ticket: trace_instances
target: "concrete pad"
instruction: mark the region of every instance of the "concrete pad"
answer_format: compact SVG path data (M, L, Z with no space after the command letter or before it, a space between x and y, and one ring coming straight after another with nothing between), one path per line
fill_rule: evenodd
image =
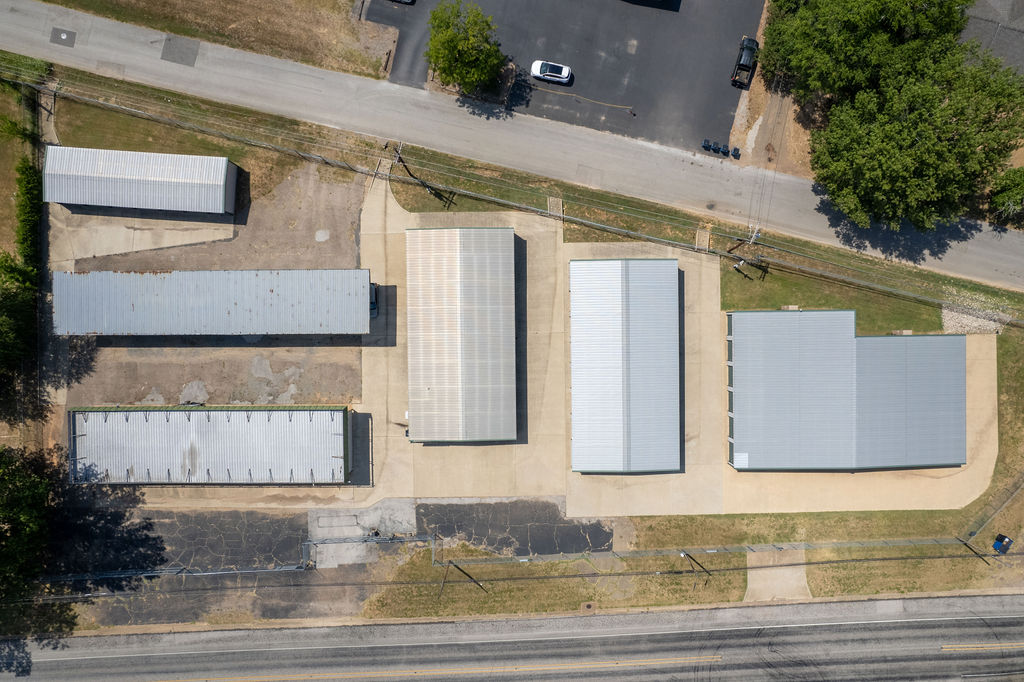
M743 601L752 602L811 599L811 595L806 581L805 558L805 550L787 550L771 552L747 552L747 563L748 569L747 576L747 588Z
M727 442L723 431L723 451L721 458L724 482L725 513L762 513L824 511L849 511L891 509L945 509L960 508L970 503L986 490L992 477L998 453L998 407L996 335L968 335L966 347L967 379L967 463L964 467L848 473L806 473L738 472L728 465ZM722 392L725 396L724 367Z
M101 213L97 211L72 211L60 204L48 204L48 213L50 246L49 253L51 270L73 271L75 260L94 257L232 239L236 232L231 215L200 220L190 220L153 217L154 213L126 210Z
M721 434L724 422L724 413L720 404L723 387L720 368L724 365L724 350L720 327L720 271L717 257L648 243L574 243L565 245L562 269L567 273L569 260L599 258L677 258L684 275L682 308L683 336L684 405L682 411L684 438L683 448L685 473L637 475L582 474L568 471L572 440L568 435L565 442L567 479L566 504L568 516L598 517L636 515L720 513L722 508ZM571 408L569 389L569 347L565 345L566 368L565 385L567 413ZM563 303L564 314L568 317L569 302L567 296Z
M361 263L394 299L387 301L381 314L388 332L387 341L363 348L363 397L358 409L373 414L374 490L356 496L363 504L390 497L513 497L563 494L565 414L563 353L564 331L560 302L566 291L558 267L562 242L560 222L520 212L409 214L398 205L385 181L374 179L366 191L360 222ZM520 426L526 437L516 444L439 446L409 443L407 436L408 378L405 311L405 230L414 227L442 227L446 226L513 226L517 239L517 274L524 273L525 281L516 284L525 300L526 333L516 341L526 345L525 366L516 369L526 374L526 419Z

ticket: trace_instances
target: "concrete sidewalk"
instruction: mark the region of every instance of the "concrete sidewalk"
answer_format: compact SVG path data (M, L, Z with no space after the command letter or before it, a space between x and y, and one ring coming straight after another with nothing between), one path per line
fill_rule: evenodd
M191 65L173 59L166 34L31 0L0 0L0 48L100 74L325 125L415 144L461 156L710 215L746 225L759 216L763 228L834 245L842 245L810 181L639 140L630 139L495 108L465 108L449 96L333 72L211 44L175 37L173 45L187 44L196 54ZM947 252L941 238L932 245L920 241L923 266L956 275L1024 291L1024 234L983 227L967 241L951 243ZM700 140L679 140L681 148L695 149Z

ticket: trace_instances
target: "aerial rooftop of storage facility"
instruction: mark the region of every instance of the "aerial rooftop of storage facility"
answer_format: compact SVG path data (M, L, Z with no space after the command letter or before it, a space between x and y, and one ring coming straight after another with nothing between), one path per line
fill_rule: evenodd
M729 417L730 463L738 470L857 470L957 466L966 464L966 337L958 335L855 337L855 311L746 311L728 313Z
M575 260L570 262L570 325L572 428L572 471L592 473L666 472L680 470L680 401L679 266L675 259L633 259L625 260Z
M409 401L409 439L422 442L481 442L514 441L517 436L515 316L514 231L510 228L444 228L436 229L411 229L406 231Z
M74 483L98 482L116 484L343 484L349 448L348 412L344 407L262 408L151 408L127 410L103 410L73 409L69 411L70 475Z
M225 157L200 156L68 147L47 145L44 166L44 201L72 205L210 213L234 213L237 167Z
M247 270L243 271L176 271L160 273L139 273L102 271L81 273L53 272L53 306L54 332L59 335L165 335L364 334L369 332L369 270Z

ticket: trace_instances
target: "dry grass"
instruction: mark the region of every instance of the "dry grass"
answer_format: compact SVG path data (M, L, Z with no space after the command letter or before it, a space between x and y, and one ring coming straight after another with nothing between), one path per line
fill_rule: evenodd
M741 569L746 566L744 555L725 555L709 558L705 565L714 574L710 577L688 573L693 568L679 556L593 560L589 558L547 562L479 564L463 563L462 567L485 586L486 593L453 568L449 570L443 594L439 588L446 569L431 565L429 549L412 552L388 578L395 583L414 582L419 584L392 584L370 598L364 606L363 615L372 618L440 617L454 616L592 611L597 609L725 602L741 600L747 586L745 570L716 571L720 569ZM494 556L463 544L459 548L444 550L446 559L457 555L470 560ZM652 573L658 571L661 575L614 575L631 572ZM578 573L599 574L586 577L559 577ZM500 582L495 578L514 578ZM687 571L683 574L672 574L673 571Z
M227 156L249 175L249 195L254 199L265 195L271 191L294 169L301 165L298 158L255 147L232 143L217 137L194 133L175 127L119 113L102 107L83 104L75 101L59 99L56 108L56 130L61 143L66 145L170 153Z
M385 56L393 46L394 30L357 19L362 0L281 0L277 2L265 2L261 0L235 0L229 2L179 0L60 0L59 4L113 19L286 59L307 63L319 67L378 78L382 76Z
M808 566L806 570L808 587L814 597L922 592L934 592L1020 585L1019 568L1013 560L990 561L989 565L965 547L947 546L820 550L807 552L807 562L858 559L884 559L888 560Z

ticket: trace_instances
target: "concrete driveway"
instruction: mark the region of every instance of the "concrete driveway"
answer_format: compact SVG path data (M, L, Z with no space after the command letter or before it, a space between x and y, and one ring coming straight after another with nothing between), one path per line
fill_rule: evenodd
M741 36L755 33L763 6L759 0L518 0L476 0L486 14L493 17L502 51L514 61L522 76L509 98L511 110L678 147L696 147L704 137L727 140L740 94L728 83ZM428 17L440 0L419 0L413 5L400 5L390 0L372 0L365 18L397 27L400 31L390 78L395 83L422 88L428 74L424 54L429 36ZM569 85L546 84L529 78L530 63L537 58L570 65L575 77Z

